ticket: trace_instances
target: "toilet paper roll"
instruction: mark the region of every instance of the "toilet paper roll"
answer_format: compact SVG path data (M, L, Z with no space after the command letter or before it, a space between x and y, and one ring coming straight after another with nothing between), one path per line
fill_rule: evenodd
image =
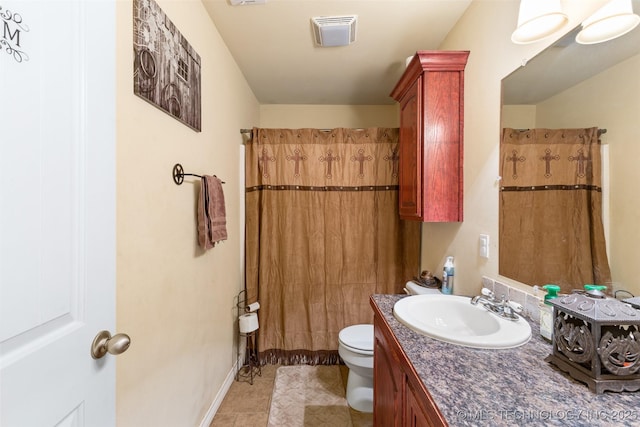
M239 329L241 333L249 333L254 331L258 329L259 327L257 313L247 313L249 314L244 314L239 317Z
M245 311L248 312L253 312L257 311L260 307L260 306L259 302L256 302L246 306Z

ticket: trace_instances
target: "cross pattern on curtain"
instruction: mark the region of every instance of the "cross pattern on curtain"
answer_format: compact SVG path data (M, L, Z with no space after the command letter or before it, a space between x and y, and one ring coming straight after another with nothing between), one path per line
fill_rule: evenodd
M274 189L278 186L282 189L287 189L293 185L298 189L312 189L317 191L322 187L334 187L331 191L351 191L366 190L367 186L374 189L384 182L385 189L397 190L398 162L397 129L384 129L380 135L371 136L367 130L336 129L329 133L325 131L306 129L291 130L269 129L279 134L267 136L264 129L258 137L261 141L248 143L247 146L262 145L258 156L246 161L252 161L251 167L256 167L262 177L251 185L254 190L263 188ZM351 142L342 143L343 147L331 147L331 144L337 144L340 138ZM312 138L314 143L302 142L306 138ZM368 148L359 148L365 144L369 144ZM339 175L334 174L340 167ZM379 142L381 137L386 143ZM395 137L396 143L390 142Z
M375 293L400 293L405 282L416 274L419 268L420 227L417 223L400 221L398 211L397 150L399 129L375 128L355 130L339 128L329 132L313 129L253 129L253 139L246 145L246 283L249 300L260 300L259 356L262 362L287 364L300 363L338 363L338 334L343 327L360 323L371 323L373 318L368 296Z
M500 274L531 285L558 284L565 293L589 283L605 284L610 278L602 220L601 158L597 128L577 129L535 129L523 131L504 128L500 149L502 185L500 191L500 249L499 270Z

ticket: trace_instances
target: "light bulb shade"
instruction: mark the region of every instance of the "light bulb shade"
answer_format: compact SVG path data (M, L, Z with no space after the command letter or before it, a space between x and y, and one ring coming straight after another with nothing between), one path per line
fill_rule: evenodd
M526 44L536 42L552 34L560 29L568 23L568 17L562 11L560 0L521 0L520 5L517 28L513 33L511 39L515 44Z
M582 23L582 29L576 37L576 42L583 44L592 44L599 43L611 40L621 36L633 30L640 22L640 16L633 13L631 0L612 0L605 5Z

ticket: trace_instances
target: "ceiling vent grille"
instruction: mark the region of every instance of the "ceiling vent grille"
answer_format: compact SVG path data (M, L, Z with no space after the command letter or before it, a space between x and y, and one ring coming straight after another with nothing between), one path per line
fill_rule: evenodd
M333 16L313 17L312 20L313 31L316 45L324 47L346 46L354 42L356 38L356 29L357 15L349 15L347 16Z

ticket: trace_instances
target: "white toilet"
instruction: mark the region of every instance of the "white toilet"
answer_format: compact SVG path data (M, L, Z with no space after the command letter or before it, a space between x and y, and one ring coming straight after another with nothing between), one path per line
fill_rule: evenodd
M341 330L339 334L339 344L338 351L340 356L349 370L346 395L349 406L354 409L361 412L369 413L373 412L373 363L374 327L370 324L351 325Z
M358 411L368 413L373 412L373 367L374 327L370 324L351 325L341 330L339 334L339 344L338 351L340 356L349 370L346 395L349 406ZM409 295L430 294L439 294L440 290L422 287L412 282L407 282L405 290Z
M409 295L437 294L441 294L440 289L436 288L428 288L417 284L411 281L408 281L405 286L405 292Z

